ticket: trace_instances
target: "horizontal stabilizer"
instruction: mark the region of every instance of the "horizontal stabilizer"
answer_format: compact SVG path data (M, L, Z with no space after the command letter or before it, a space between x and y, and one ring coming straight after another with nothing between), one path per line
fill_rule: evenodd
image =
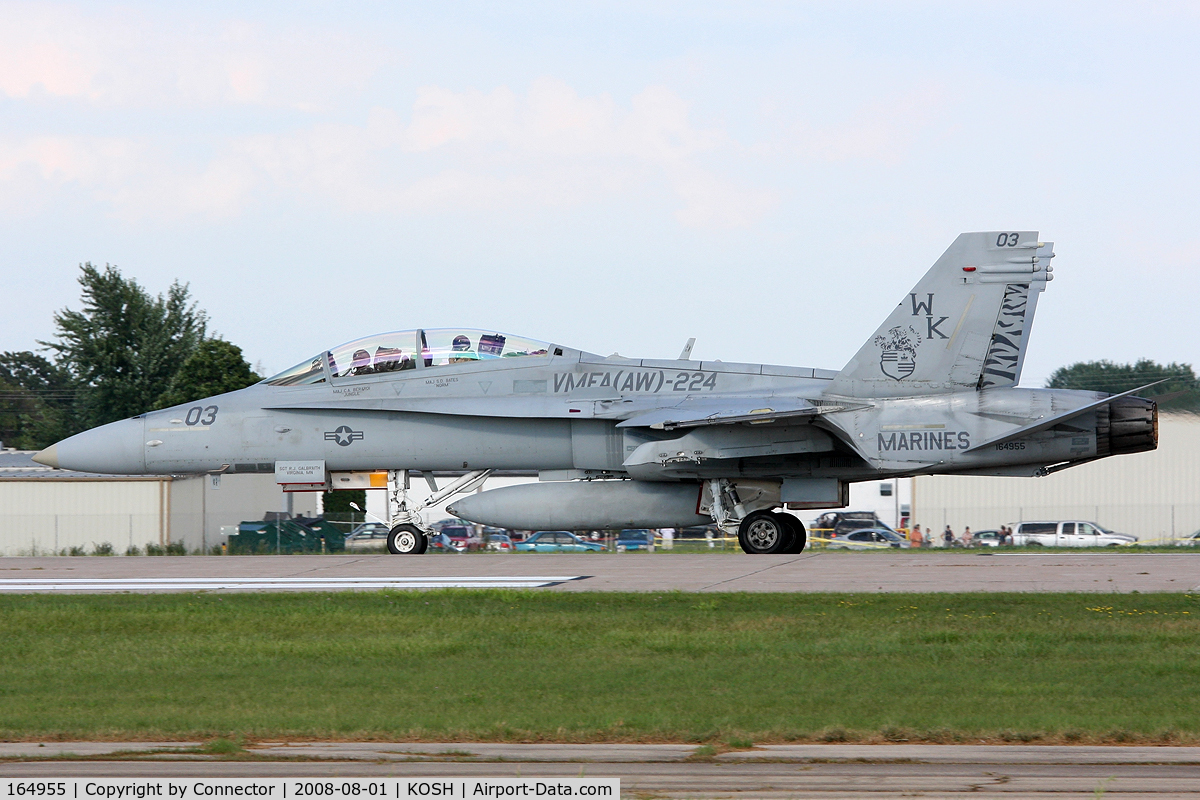
M995 438L986 441L963 451L969 453L1007 442L1023 438L1036 433L1047 430L1057 425L1095 409L1126 397L1134 395L1146 389L1170 379L1164 379L1118 394L1101 399L1051 417L1040 419Z

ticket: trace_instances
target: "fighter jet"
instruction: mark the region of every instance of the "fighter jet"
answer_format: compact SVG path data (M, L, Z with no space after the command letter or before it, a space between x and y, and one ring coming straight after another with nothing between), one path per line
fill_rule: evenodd
M249 388L101 426L59 442L35 457L50 466L94 472L148 474L275 472L285 490L378 487L389 490L389 551L402 555L424 553L429 529L409 493L411 472L422 472L438 501L462 494L448 509L458 517L481 524L518 529L591 529L681 527L714 522L736 535L746 553L799 553L808 541L805 528L789 510L846 506L851 482L930 474L1037 476L1108 456L1151 450L1157 446L1157 405L1130 392L1111 396L1095 392L1018 388L1037 301L1053 275L1053 246L1027 230L961 234L841 370L690 359L691 342L674 361L606 356L489 330L415 329L370 336L327 350ZM534 471L539 482L478 491L494 470ZM439 488L434 472L462 475Z

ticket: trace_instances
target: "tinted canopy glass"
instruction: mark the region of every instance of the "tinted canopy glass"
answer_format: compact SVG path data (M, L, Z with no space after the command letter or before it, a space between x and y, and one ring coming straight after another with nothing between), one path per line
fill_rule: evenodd
M425 367L440 367L495 359L547 355L551 347L548 343L486 330L455 328L404 331L376 335L342 345L329 352L331 374L336 378L396 371Z
M348 342L267 379L263 383L283 386L319 383L325 380L324 366L327 362L330 375L335 378L370 375L431 367L442 367L488 360L547 355L552 347L549 343L482 329L447 328L443 329L420 329L379 334Z
M306 385L324 382L325 376L322 366L322 356L316 356L276 375L266 379L263 383L280 386Z

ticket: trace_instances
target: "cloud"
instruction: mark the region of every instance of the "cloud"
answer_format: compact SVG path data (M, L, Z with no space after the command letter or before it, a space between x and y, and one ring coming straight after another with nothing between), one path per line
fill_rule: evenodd
M44 96L75 100L103 108L211 107L253 105L311 112L336 106L347 91L360 91L370 77L398 56L357 37L304 27L270 28L235 20L205 25L184 24L167 17L152 17L126 10L91 15L70 4L0 2L0 94L17 100Z
M840 162L863 160L896 164L906 159L916 143L945 124L947 102L945 89L939 85L929 84L880 99L863 102L848 110L825 109L820 113L812 111L783 125L781 135L757 148L761 153L827 162Z
M19 207L31 184L16 177L37 177L45 190L81 192L125 219L202 215L231 217L251 205L281 199L367 213L451 213L466 210L507 211L523 207L564 207L661 191L681 204L675 218L685 226L745 227L754 223L777 202L775 194L723 178L716 164L749 155L720 128L695 126L686 102L663 86L648 87L622 105L606 94L582 96L562 80L542 78L521 95L504 86L488 91L421 88L407 116L387 108L372 109L363 125L321 122L285 132L235 136L207 143L213 154L204 161L186 153L176 139L46 136L0 141L0 202ZM241 90L250 95L259 90L251 69Z

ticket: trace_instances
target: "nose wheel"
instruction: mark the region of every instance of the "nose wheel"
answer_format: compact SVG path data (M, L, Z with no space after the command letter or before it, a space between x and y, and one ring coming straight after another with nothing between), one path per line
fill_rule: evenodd
M410 524L402 524L394 527L390 530L387 539L388 551L393 554L406 555L415 555L424 553L428 545L428 538L417 526Z

